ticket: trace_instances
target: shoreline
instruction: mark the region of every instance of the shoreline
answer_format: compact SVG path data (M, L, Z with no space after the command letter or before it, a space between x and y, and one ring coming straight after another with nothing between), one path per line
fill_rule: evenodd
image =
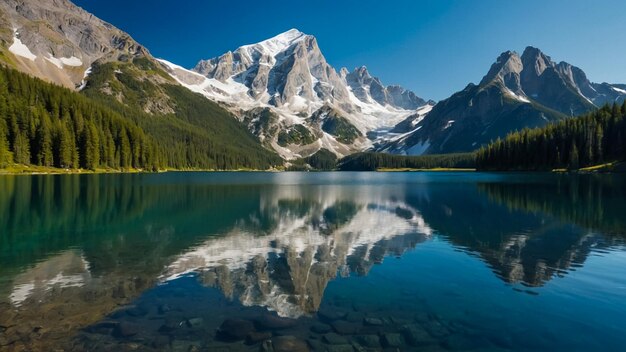
M76 169L63 169L51 167L32 166L19 165L15 164L8 168L0 169L0 176L24 176L47 175L84 175L107 174L152 174L172 172L271 172L304 172L306 171L290 171L283 169L270 169L266 170L252 169L237 169L227 170L205 169L176 169L168 168L155 171L151 171L139 169L98 169L94 170ZM590 174L600 173L605 174L616 174L626 172L626 163L620 162L614 162L582 168L575 170L560 169L546 170L501 170L497 171L493 170L480 170L473 168L379 168L375 170L361 170L356 172L454 172L460 173L467 172L490 172L503 173L518 172L533 173ZM307 172L353 172L351 171L329 170L312 170Z

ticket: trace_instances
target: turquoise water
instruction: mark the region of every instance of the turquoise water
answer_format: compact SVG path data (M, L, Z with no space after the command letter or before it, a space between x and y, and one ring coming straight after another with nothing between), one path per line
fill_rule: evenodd
M615 175L498 174L480 173L169 173L161 174L56 176L0 176L0 350L181 351L283 351L290 350L349 351L418 350L567 351L622 350L626 343L626 178Z

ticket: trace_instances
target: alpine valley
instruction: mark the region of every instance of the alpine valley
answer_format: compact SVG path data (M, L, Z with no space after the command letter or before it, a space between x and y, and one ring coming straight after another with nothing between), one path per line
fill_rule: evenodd
M0 126L0 167L11 162L68 168L128 168L281 169L296 161L319 157L341 158L357 152L372 151L411 155L469 152L509 133L527 127L536 127L594 110L606 104L623 102L626 98L626 84L591 83L582 70L565 62L557 63L538 49L529 46L521 55L510 51L501 54L478 85L473 84L437 103L400 86L384 84L364 67L334 69L326 60L315 37L292 29L259 43L245 45L214 58L201 60L191 70L154 56L128 34L88 13L67 0L7 0L0 3L0 60L5 67L1 105L10 112ZM33 99L38 105L33 116L22 113ZM90 109L75 109L77 102ZM19 75L15 70L42 80Z

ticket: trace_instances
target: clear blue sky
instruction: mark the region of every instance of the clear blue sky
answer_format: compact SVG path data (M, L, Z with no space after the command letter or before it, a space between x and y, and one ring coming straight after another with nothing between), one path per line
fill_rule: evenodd
M306 1L284 0L256 1L238 0L75 0L76 4L129 33L155 55L186 67L193 67L200 59L214 57L245 44L255 43L292 28L315 35L326 58L338 70L344 66L350 68L365 65L386 84L401 84L425 98L440 100L463 88L470 82L478 82L501 52L508 50L522 51L528 45L537 46L557 61L567 61L582 68L594 82L626 83L626 0L526 0L522 1L490 0L316 0Z

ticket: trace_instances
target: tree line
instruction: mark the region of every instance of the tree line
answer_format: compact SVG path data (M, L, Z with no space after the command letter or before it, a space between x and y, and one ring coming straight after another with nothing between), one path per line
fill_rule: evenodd
M476 165L479 170L529 170L576 169L601 164L607 162L626 160L626 102L621 106L617 104L608 105L596 111L579 117L566 120L540 128L523 130L511 133L506 138L498 140L478 150L476 154Z
M338 162L337 168L342 171L372 171L383 168L398 169L406 168L419 169L446 168L473 168L475 165L475 157L473 153L461 153L434 155L412 156L397 155L381 153L366 152L349 155L345 157Z

